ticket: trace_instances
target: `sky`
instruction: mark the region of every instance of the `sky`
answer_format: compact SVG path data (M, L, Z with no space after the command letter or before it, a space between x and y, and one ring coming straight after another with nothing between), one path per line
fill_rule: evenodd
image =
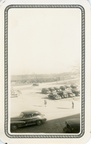
M42 8L40 9L11 9L9 10L8 23L8 39L9 61L9 67L11 75L33 74L44 74L59 73L72 71L74 67L78 67L80 66L80 62L81 40L81 11L78 9L47 9Z

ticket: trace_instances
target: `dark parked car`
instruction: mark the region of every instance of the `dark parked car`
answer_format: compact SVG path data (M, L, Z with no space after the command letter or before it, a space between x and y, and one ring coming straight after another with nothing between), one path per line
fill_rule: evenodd
M48 95L48 98L53 100L57 100L61 99L59 95L51 93L51 94Z
M64 91L66 88L65 86L60 86L60 89Z
M47 89L49 88L42 88L42 94L49 94L51 92Z
M74 119L70 119L65 122L65 126L66 125L63 129L63 132L66 133L79 133L80 131L80 119L78 118L72 118Z
M37 111L24 111L26 112L21 112L21 114L20 115L16 117L12 117L11 120L11 130L16 130L17 128L26 126L30 125L34 125L35 124L40 125L44 122L46 121L45 115L44 115Z
M33 86L39 86L39 84L37 83L33 83Z
M58 95L62 97L63 95L63 91L61 90L58 92L57 93Z
M50 87L48 88L50 92L52 92L56 90L52 87Z
M72 89L72 92L76 95L74 96L79 96L80 95L80 91L76 89Z

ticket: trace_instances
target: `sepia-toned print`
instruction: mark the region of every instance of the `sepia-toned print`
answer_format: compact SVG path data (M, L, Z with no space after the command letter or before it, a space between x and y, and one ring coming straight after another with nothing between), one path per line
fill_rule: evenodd
M85 112L81 104L84 100L84 93L81 88L84 87L84 54L83 56L84 50L83 41L80 37L85 35L83 30L84 22L82 26L82 20L81 20L84 15L84 11L82 7L76 6L67 6L52 7L50 6L31 6L21 7L16 6L17 8L12 6L7 9L9 9L8 14L6 11L6 15L8 15L8 87L8 98L6 95L6 106L7 104L7 99L9 102L9 106L7 106L8 116L9 119L7 124L9 129L7 130L10 135L18 137L18 136L22 137L26 136L31 137L38 135L46 137L56 136L61 137L69 137L73 135L75 137L79 136L84 129L84 117L82 121L81 115Z

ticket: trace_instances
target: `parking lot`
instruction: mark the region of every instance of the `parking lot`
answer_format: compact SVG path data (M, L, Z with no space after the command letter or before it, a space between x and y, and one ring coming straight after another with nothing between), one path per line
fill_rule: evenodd
M42 94L41 91L42 88L48 86L48 84L41 84L38 86L34 86L30 85L26 86L17 86L13 88L15 89L19 89L20 92L21 90L21 94L17 96L19 97L10 98L10 103L11 101L10 108L10 117L18 116L22 111L36 110L40 112L45 115L46 119L47 117L47 122L44 124L40 126L31 126L24 128L19 129L14 132L16 132L23 133L21 132L28 133L43 133L41 132L50 133L62 133L63 125L64 127L64 122L66 118L64 117L67 117L75 115L75 116L80 113L80 97L68 98L57 100L53 100L49 99L47 94ZM72 101L74 101L74 109L72 109ZM45 107L44 100L48 101ZM50 83L49 86L51 86Z

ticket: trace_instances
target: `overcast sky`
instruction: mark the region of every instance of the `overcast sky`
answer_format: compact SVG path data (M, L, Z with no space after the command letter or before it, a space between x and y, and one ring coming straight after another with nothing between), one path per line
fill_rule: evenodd
M11 74L15 75L16 74L30 74L37 73L35 74L54 73L58 73L71 71L75 66L79 68L80 62L81 38L81 11L78 9L46 9L42 8L44 9L11 9L9 10L9 14L8 37L9 59L9 68L11 72Z

